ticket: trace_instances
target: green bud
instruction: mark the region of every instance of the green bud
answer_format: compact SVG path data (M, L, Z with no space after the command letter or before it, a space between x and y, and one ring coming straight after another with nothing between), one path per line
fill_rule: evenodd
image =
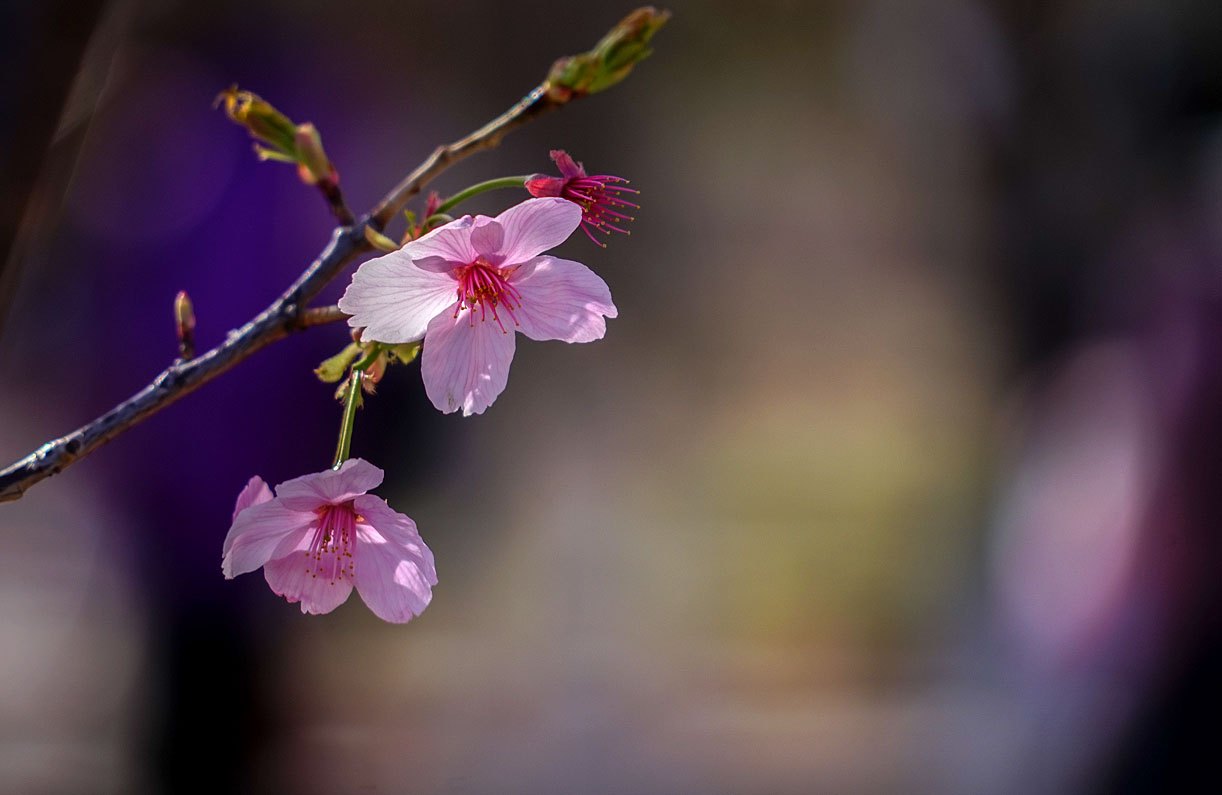
M338 184L338 175L334 167L327 158L322 146L321 137L312 123L307 122L297 126L295 137L299 175L304 183L312 185L321 183Z
M256 94L248 91L240 91L235 84L219 95L215 104L224 103L226 113L230 119L246 128L253 137L271 146L273 150L296 162L297 149L295 141L297 129L293 122Z
M657 10L652 7L641 7L632 12L622 20L588 52L558 59L553 65L546 82L547 93L553 101L566 102L575 95L580 96L597 93L613 86L627 77L634 65L652 53L648 46L649 41L670 17L670 12Z
M215 103L224 102L225 110L230 119L247 128L252 137L266 145L255 144L255 150L259 159L297 164L299 177L307 184L335 188L339 181L338 173L325 154L320 136L314 125L309 122L297 125L256 94L248 91L239 91L236 85L219 94Z

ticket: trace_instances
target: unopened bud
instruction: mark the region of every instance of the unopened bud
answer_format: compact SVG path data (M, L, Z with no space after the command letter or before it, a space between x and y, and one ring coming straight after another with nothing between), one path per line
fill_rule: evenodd
M626 78L635 64L652 53L648 46L650 39L669 20L670 12L658 10L652 7L643 7L635 10L623 19L588 52L558 59L552 66L546 85L549 97L555 102L566 102L572 97L597 93L613 86Z
M326 194L337 193L339 175L325 154L320 135L314 125L308 122L298 125L256 94L233 87L217 96L217 103L224 102L225 110L230 119L246 128L255 139L265 145L256 144L255 150L259 158L297 164L299 177L307 184L321 186Z
M192 303L186 291L179 291L175 297L173 306L180 356L183 360L194 358L194 341L195 319Z
M338 173L325 154L319 133L312 123L307 122L297 126L294 138L299 175L304 183L312 185L316 184L337 185L339 180Z
M256 94L248 91L240 91L235 84L219 95L216 100L217 104L223 101L226 113L230 119L246 128L253 137L271 146L275 152L294 160L296 149L295 138L297 129L293 122Z

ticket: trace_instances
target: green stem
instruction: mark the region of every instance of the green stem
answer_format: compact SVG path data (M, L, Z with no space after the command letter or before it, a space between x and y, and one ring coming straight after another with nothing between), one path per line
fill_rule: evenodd
M349 456L356 410L361 388L360 383L361 371L354 368L350 373L344 411L337 448L332 468L339 468Z
M355 415L361 393L361 378L364 372L377 358L381 352L381 345L374 344L364 358L352 367L348 380L348 390L346 396L342 421L333 467L338 468L349 456L354 426Z
M491 190L505 188L522 188L529 176L514 176L495 179L473 185L448 198L434 211L439 214L444 213L463 201L481 193Z

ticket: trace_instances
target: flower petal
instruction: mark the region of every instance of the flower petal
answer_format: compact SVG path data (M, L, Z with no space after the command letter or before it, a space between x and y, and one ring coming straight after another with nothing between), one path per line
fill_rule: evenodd
M365 603L375 615L389 622L404 623L422 612L431 600L431 585L436 583L435 574L431 580L422 567L420 556L410 548L392 542L370 525L357 524L358 541L355 552L356 587Z
M419 257L412 261L419 268L423 270L435 273L450 274L458 267L467 263L460 263L438 256Z
M496 217L496 221L504 228L504 240L500 250L506 264L523 262L564 242L581 223L582 214L580 206L565 199L548 197L528 199L506 210Z
M303 534L318 518L313 512L291 510L280 501L273 500L246 508L236 516L223 545L222 572L227 579L252 571L266 564L281 543L295 534Z
M269 562L264 566L265 578L272 590L292 604L299 602L303 613L314 614L327 614L347 599L352 590L352 583L346 578L331 580L317 577L310 567L311 561L299 552Z
M364 328L361 339L392 343L414 342L422 338L429 321L457 301L457 282L448 269L439 272L418 267L409 255L406 248L365 262L358 268L338 304L340 310L352 316L347 320L351 328Z
M504 228L496 220L483 216L476 218L476 225L472 228L470 238L472 246L478 254L488 260L494 265L499 265L501 258L501 251L504 239Z
M477 256L470 242L470 229L474 223L472 216L466 215L435 229L415 240L407 242L400 250L412 259L439 256L449 260L466 264L472 262Z
M575 161L565 150L550 150L549 156L558 168L565 179L570 179L576 177L582 177L586 176L583 166Z
M505 330L489 316L485 319L474 315L482 310L482 304L473 309L464 309L455 316L451 313L438 315L428 326L422 353L422 375L427 395L434 406L446 414L461 409L464 416L482 413L505 388L515 346L512 326Z
M542 255L523 265L509 277L510 284L521 294L521 307L515 310L520 332L535 340L562 340L568 342L587 342L603 338L606 328L604 316L614 318L618 313L605 282L590 269L578 262Z
M369 524L382 536L391 543L406 548L409 554L413 556L427 582L432 586L438 583L433 553L425 544L419 534L415 522L409 517L395 511L382 499L374 495L363 495L354 499L354 506L357 512L364 520L363 524Z
M259 475L252 477L237 498L233 513L233 520L245 508L271 500L273 496L271 490Z
M338 470L332 469L306 475L284 482L276 487L277 500L294 511L310 511L327 504L339 504L377 487L384 478L384 471L361 458L352 458L343 462Z

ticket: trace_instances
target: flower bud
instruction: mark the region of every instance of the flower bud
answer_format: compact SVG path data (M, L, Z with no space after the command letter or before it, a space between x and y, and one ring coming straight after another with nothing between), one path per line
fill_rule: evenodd
M255 149L260 160L272 160L297 164L300 179L308 185L319 185L326 192L336 190L339 182L338 173L325 154L320 135L314 125L308 122L298 125L256 94L248 91L240 91L235 84L217 97L217 103L224 102L226 112L230 119L246 128L252 136L267 146L256 144Z
M307 122L297 126L294 141L296 147L299 176L305 183L310 185L321 184L336 185L339 180L338 173L326 156L322 146L321 137L312 123Z
M247 128L251 135L258 140L270 145L274 151L290 159L295 160L297 127L289 119L256 94L248 91L240 91L235 84L217 97L218 105L223 99L226 113L231 120Z
M192 303L186 291L179 291L176 296L173 303L176 331L179 344L179 354L182 359L189 359L194 357L194 341L195 319Z
M567 102L571 97L597 93L613 86L625 78L635 64L652 53L648 46L649 39L669 20L670 12L658 10L652 7L641 7L632 12L622 20L598 42L592 50L582 54L560 58L553 64L546 83L549 98L557 102Z

